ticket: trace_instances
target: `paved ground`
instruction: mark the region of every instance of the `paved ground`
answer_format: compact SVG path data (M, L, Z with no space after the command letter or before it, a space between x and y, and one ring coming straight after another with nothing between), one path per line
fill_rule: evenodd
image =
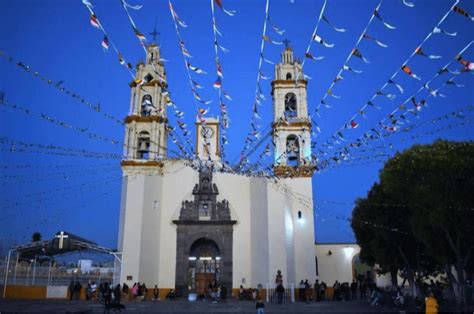
M126 308L124 312L138 312L181 313L256 313L254 302L244 301L233 301L222 302L215 304L207 302L167 301L151 302L153 301L139 302L130 302L125 304ZM11 300L0 299L0 313L24 313L29 312L58 313L100 313L104 311L104 306L96 302L76 301L54 300ZM279 306L275 304L266 304L265 313L331 313L335 312L344 313L360 313L383 312L400 313L392 309L379 307L375 308L369 307L365 301L352 301L350 302L327 302L305 304L301 303L287 304Z

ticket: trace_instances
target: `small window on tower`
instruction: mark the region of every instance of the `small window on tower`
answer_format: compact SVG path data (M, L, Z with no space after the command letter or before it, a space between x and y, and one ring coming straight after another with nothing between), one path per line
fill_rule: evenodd
M143 131L139 133L138 138L138 153L137 155L138 159L149 159L150 149L150 136L148 132L144 131Z
M292 77L291 73L287 73L286 76L286 80L291 80L292 78Z
M153 80L153 76L149 73L145 76L145 81L148 83L152 81Z
M296 118L297 116L297 106L296 95L293 93L287 93L285 97L285 112L284 112L286 120L287 119Z
M297 136L293 135L289 135L287 138L286 145L287 166L297 166L299 165L300 153L299 144Z

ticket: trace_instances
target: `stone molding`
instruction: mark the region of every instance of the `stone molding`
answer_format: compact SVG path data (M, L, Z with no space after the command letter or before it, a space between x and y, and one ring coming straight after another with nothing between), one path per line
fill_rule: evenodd
M168 122L168 118L160 116L152 116L144 117L136 115L130 115L132 116L127 116L124 121L127 125L128 124L132 122L149 122L166 123Z
M295 167L287 166L274 166L273 171L274 169L274 175L280 177L288 178L303 177L312 177L316 168L313 166L305 166L300 166Z

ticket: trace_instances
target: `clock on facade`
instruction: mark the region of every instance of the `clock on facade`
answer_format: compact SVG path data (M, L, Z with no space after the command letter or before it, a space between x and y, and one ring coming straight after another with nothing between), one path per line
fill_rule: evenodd
M208 127L203 127L201 130L201 135L205 138L211 138L214 134L214 130L212 128Z

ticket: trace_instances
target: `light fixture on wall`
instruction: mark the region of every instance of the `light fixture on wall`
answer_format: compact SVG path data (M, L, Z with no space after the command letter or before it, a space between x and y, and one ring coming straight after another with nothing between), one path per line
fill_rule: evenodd
M299 210L297 214L298 220L301 220L302 218L302 212L300 211Z
M327 254L327 256L331 256L332 255L332 251L330 249Z

